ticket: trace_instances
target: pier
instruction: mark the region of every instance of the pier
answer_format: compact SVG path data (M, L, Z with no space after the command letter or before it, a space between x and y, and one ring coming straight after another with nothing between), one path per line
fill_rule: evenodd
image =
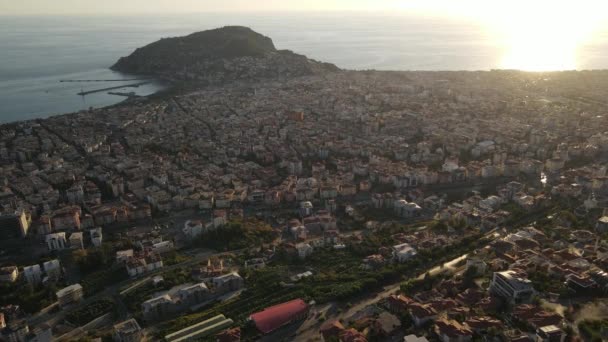
M106 91L123 88L129 87L133 87L135 88L145 84L152 83L148 81L144 82L130 84L104 88L80 92L77 94L82 96L94 93Z
M70 80L62 80L58 81L63 83L66 82L119 82L138 81L146 81L150 79L133 78L135 79L96 79L84 80L80 79Z
M134 97L141 97L134 92L130 92L126 93L127 92L108 92L109 96L110 95L122 96L131 98Z

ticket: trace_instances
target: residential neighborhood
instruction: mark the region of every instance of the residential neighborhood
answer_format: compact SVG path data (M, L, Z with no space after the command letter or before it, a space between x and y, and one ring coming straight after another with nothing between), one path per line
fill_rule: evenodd
M599 341L608 339L608 212L606 71L531 73L506 70L481 72L408 72L346 71L317 75L214 84L179 94L0 126L0 339L10 341L444 341Z

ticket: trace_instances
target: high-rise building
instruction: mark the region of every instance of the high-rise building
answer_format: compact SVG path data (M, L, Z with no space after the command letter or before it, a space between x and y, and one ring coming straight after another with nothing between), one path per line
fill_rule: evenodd
M26 237L29 230L30 222L31 220L29 215L26 211L22 210L18 210L13 213L8 213L0 214L0 239L6 239L13 238Z

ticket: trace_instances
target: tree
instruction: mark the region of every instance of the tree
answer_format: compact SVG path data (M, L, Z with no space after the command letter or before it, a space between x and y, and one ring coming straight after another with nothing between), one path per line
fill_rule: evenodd
M473 266L469 266L465 271L463 274L463 286L466 288L472 287L473 284L478 272L477 267Z
M433 221L429 226L430 229L439 232L447 232L448 228L447 224L445 222L441 221Z

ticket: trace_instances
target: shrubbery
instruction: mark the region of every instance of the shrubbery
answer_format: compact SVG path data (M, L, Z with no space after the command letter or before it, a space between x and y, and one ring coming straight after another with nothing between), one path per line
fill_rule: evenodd
M109 286L128 279L128 275L124 267L115 268L103 269L86 275L82 278L80 282L87 296L98 292L104 289Z
M57 291L57 287L53 284L46 286L34 287L29 284L24 284L15 283L13 284L4 284L0 285L0 305L5 305L12 304L19 305L22 310L28 313L34 313L39 311L43 308L55 302L55 292Z
M605 320L584 320L578 324L578 328L582 336L587 340L594 342L599 342L604 341L602 333L605 331L608 331L608 320L604 319Z
M66 315L66 319L70 322L79 326L84 325L93 320L109 312L113 311L114 305L113 301L106 299L101 299L87 305L77 310L70 312Z
M246 220L231 221L223 227L209 231L201 235L200 244L204 247L220 251L234 250L258 246L262 244L272 242L276 236L272 228L268 224L257 220L250 219Z

